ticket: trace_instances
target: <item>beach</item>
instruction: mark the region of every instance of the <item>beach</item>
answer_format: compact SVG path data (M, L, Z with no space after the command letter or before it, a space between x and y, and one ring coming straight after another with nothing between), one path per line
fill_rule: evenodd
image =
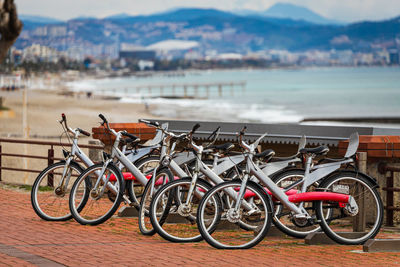
M27 117L30 139L58 142L63 131L61 126L58 122L61 118L61 114L65 113L67 117L69 127L74 128L79 127L91 133L92 127L97 127L100 121L98 114L102 112L110 122L137 122L139 118L157 118L147 111L144 104L134 103L122 103L117 100L94 98L89 99L84 95L76 96L70 96L60 95L60 91L32 90L28 91L28 98ZM6 92L8 91L0 91L0 97L4 97L3 105L13 111L15 116L11 118L0 118L0 138L23 138L22 115L22 91ZM28 145L5 143L1 143L3 153L26 154L40 156L47 156L50 146ZM35 170L41 170L47 167L47 160L39 159L26 159L26 164L23 158L15 157L2 157L2 165L13 168L27 168ZM20 184L26 183L32 184L38 173L28 173L2 170L2 181ZM80 136L79 144L87 144L91 137ZM61 147L54 147L55 157L62 157ZM88 149L84 149L86 154ZM67 141L64 137L63 142Z
M55 91L35 90L28 90L28 123L30 136L45 137L51 138L59 136L62 131L61 127L57 121L61 119L61 114L65 113L67 117L69 126L72 128L78 127L90 131L92 127L97 127L99 123L98 113L102 113L111 122L136 122L140 118L157 118L149 113L144 104L136 103L122 103L118 100L95 98L88 98L84 95L67 96L58 94L59 92ZM3 137L21 137L23 133L22 126L22 91L8 92L0 91L0 96L4 98L4 105L15 113L15 118L0 118L0 135Z
M125 123L137 122L139 118L203 121L306 124L319 125L373 126L399 128L399 124L389 124L342 122L324 122L324 118L343 118L354 117L366 118L398 116L400 108L400 81L399 68L314 68L295 70L244 70L189 72L179 76L173 76L164 74L145 77L134 76L130 77L110 78L87 76L83 73L72 79L62 79L60 75L38 77L28 89L27 122L29 130L29 138L38 140L59 141L63 130L57 121L61 119L61 114L65 112L70 128L78 127L90 132L99 125L98 113L103 113L110 122ZM0 117L0 137L23 138L22 113L23 94L21 90L12 92L8 91L0 91L0 97L4 98L3 105L16 114L11 118ZM210 98L165 98L173 93L166 85L219 82L223 81L246 82L245 90L239 87L227 88L222 97L218 96L217 89L210 89ZM3 153L14 153L47 156L49 146L30 145L26 146L2 142ZM41 170L47 166L47 160L28 159L26 164L19 158L3 157L4 166L15 168L26 168ZM17 172L3 171L3 177L17 183L23 183L27 180L32 181L37 174L30 174L28 179ZM154 89L150 95L146 89L150 85L163 85L164 97L160 97L160 89ZM82 136L78 142L85 145L92 139ZM316 122L301 122L309 117L322 119ZM55 147L55 157L61 157L61 147ZM190 97L196 91L193 86L187 90ZM199 94L205 94L204 89L199 88ZM143 87L142 91L138 92L137 87ZM91 98L87 97L87 92L91 92Z

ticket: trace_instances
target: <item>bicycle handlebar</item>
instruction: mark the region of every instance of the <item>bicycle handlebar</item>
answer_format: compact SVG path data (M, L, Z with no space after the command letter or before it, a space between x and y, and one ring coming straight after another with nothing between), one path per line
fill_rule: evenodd
M128 137L133 140L135 141L139 139L140 141L139 137L136 136L125 131L121 132L122 135L126 137Z
M200 124L198 123L194 125L191 131L191 134L194 134L197 129L200 128Z
M91 135L90 133L82 129L78 128L74 129L76 130L69 128L71 127L68 127L67 123L67 119L65 114L63 113L61 114L62 120L58 122L61 124L65 123L64 124L65 130L71 133L76 135L76 131L77 131L82 134L88 137L92 136Z
M238 135L239 139L239 145L243 148L250 151L251 147L243 141L243 136L244 136L247 129L247 126L244 126L241 131L240 131Z
M97 115L103 120L103 125L105 124L109 124L108 123L105 117L103 117L105 116L101 114Z
M138 121L146 124L151 125L155 127L159 127L160 126L158 122L155 122L142 119L138 119L140 120Z
M92 136L91 135L90 133L86 131L79 128L76 129L82 134L88 137Z

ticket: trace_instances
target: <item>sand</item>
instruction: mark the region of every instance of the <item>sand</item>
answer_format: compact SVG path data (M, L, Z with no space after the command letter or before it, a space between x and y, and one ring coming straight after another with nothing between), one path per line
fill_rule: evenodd
M98 113L102 113L111 122L136 122L140 118L157 118L147 112L144 104L121 103L117 100L106 100L98 98L88 98L84 96L76 97L66 96L60 95L53 91L31 90L28 93L28 124L31 136L47 137L58 136L61 132L61 128L57 120L61 119L61 113L66 113L69 126L73 128L78 127L90 131L92 127L97 127L99 123ZM22 136L22 91L16 92L8 92L0 91L0 96L4 98L4 105L15 112L15 118L0 118L0 134L2 137L9 136Z
M121 103L117 100L106 100L98 98L93 98L89 99L85 96L64 96L54 91L34 90L28 90L28 126L30 130L30 139L39 140L58 141L62 130L61 125L56 121L61 119L61 114L65 113L70 127L74 128L78 127L90 132L92 131L92 127L98 127L100 120L97 114L102 113L111 122L137 122L139 118L156 118L147 111L144 104ZM4 97L3 105L11 109L15 114L14 118L0 118L0 138L23 138L22 115L22 91L12 92L0 91L0 97ZM43 156L47 156L49 146L27 145L15 144L1 142L2 149L2 153L13 153ZM47 160L27 159L26 163L22 158L2 156L2 166L14 168L27 168L37 170L43 170L47 165ZM33 173L28 175L22 172L2 170L2 181L21 184L32 184L37 174ZM87 144L91 138L81 137L79 141L80 144ZM56 157L61 157L61 147L54 147ZM87 149L83 150L87 153Z

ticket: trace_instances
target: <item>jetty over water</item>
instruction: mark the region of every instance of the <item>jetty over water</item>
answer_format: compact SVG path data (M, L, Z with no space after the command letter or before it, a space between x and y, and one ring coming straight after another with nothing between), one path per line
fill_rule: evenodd
M141 85L124 88L122 91L119 89L106 89L96 90L96 92L104 95L112 93L115 95L118 93L122 93L127 95L134 94L139 94L143 96L150 97L179 98L210 98L211 95L221 97L229 95L234 96L235 94L244 93L246 89L246 81L241 81L239 82L221 82L199 83L184 83L162 84Z

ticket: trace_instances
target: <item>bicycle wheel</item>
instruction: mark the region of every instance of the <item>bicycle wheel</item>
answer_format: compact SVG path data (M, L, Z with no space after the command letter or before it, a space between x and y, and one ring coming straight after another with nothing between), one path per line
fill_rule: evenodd
M61 181L63 180L62 176L66 166L64 161L62 161L49 166L40 173L33 184L31 192L31 203L34 210L39 217L48 221L63 221L71 219L72 217L68 206L71 187L76 179L83 171L79 164L71 162L66 172L66 176L64 179L64 184L70 176L68 183L59 188Z
M134 207L138 210L139 210L142 196L143 195L145 186L144 186L140 183L134 180L127 182L127 184L129 197L132 202ZM150 157L146 157L139 160L134 163L141 173L142 173L146 176L150 174L151 176L152 170L153 170L158 167L160 159L159 156L148 156Z
M286 234L293 237L298 238L304 238L310 233L314 232L321 231L320 225L318 223L314 223L316 217L315 212L313 206L311 202L307 202L303 204L308 213L315 219L311 220L294 218L291 211L280 203L281 202L276 202L274 206L274 212L273 221L277 228ZM279 174L271 179L280 187L285 188L303 179L304 177L304 170L300 170L289 170ZM302 184L301 182L300 184L292 188L294 190L301 190ZM314 191L315 186L311 186L306 190L310 191Z
M236 198L232 198L226 191L236 192L241 186L241 181L229 181L218 185L209 190L200 203L197 215L197 222L199 230L203 238L212 246L219 249L245 249L250 248L258 244L265 236L270 228L272 208L269 198L264 190L254 183L250 181L246 186L246 195L253 195L253 202L246 201L252 210L245 209L243 204L236 211L233 205L225 205L226 209L216 200L222 195L229 197L232 204L236 204ZM251 227L247 230L239 225L240 221Z
M174 180L174 176L170 170L166 168L157 171L156 179L156 183L154 185L154 190L152 195L151 192L151 187L153 180L153 176L147 183L142 196L140 206L138 219L139 223L139 229L143 235L154 235L156 232L153 227L150 220L149 213L152 196L154 196L155 192L168 182L172 181Z
M347 172L342 172L324 179L320 185L321 190L352 195L358 206L358 211L354 212L349 211L338 203L334 203L327 201L318 201L316 204L316 212L322 228L327 235L337 243L349 245L363 244L369 239L374 238L379 231L382 224L383 216L383 204L380 196L377 190L377 185L373 184L370 180L359 173Z
M105 179L109 176L113 175L115 177L115 181L110 182L115 188L117 192L115 192L106 186L103 181L100 182L96 191L94 187L98 178L104 164L97 164L90 167L79 176L75 182L71 190L69 202L71 213L75 220L82 224L96 225L104 222L112 216L119 207L121 202L124 189L124 184L121 172L119 170L114 164L110 163L106 168L102 178ZM79 207L86 194L89 194L86 204L79 211Z
M195 188L192 199L188 205L186 205L187 194L192 180L191 178L182 178L166 184L158 190L153 199L150 206L150 219L153 226L157 233L165 239L172 242L197 242L203 240L197 229L196 222L196 218L197 208L204 193L208 191L211 187L208 183L198 178Z

